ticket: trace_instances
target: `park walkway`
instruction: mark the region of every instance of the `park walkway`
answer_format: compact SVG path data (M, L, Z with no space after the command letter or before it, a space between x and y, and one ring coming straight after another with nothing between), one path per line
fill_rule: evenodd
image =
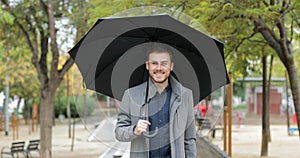
M53 127L53 149L53 158L66 158L70 157L75 158L109 158L117 152L117 150L120 146L122 152L126 155L128 151L128 144L120 143L116 142L113 135L113 131L115 120L114 118L110 118L105 121L100 122L98 128L91 125L86 129L80 121L77 122L75 130L76 130L75 135L74 150L71 152L71 147L72 139L68 138L68 127L67 123L61 123L57 122L56 126ZM233 158L259 158L260 152L261 132L260 117L250 115L246 117L244 126L242 128L235 124L236 122L234 121L232 137L232 148ZM299 136L297 132L292 136L288 136L287 130L283 116L272 116L271 121L272 122L271 129L272 141L269 145L269 158L300 158L300 145ZM29 126L25 125L21 122L18 140L28 141L34 139L39 139L39 131L29 133ZM0 149L4 146L9 146L13 141L11 132L9 136L4 136L4 131L0 131ZM216 138L211 141L222 149L223 147L223 142L220 133L216 133ZM33 153L34 157L38 157L38 153Z
M87 141L92 132L86 129L80 121L75 125L75 135L73 151L71 149L72 139L68 137L68 125L65 123L59 123L59 121L55 121L57 122L55 126L53 126L53 131L52 138L53 136L52 145L52 150L53 158L66 158L70 157L75 158L97 158L109 148L113 146L114 142L106 141L102 142L98 141ZM15 141L26 141L26 144L30 140L39 139L39 131L31 132L29 134L29 126L22 123L19 127L19 139L13 140L13 136L10 131L9 136L5 136L4 131L0 131L0 149L5 146L9 147L12 142ZM38 153L31 153L35 157L39 157Z

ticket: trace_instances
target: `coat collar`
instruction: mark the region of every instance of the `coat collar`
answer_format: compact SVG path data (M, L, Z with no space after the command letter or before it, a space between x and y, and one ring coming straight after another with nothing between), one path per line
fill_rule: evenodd
M147 82L145 82L140 85L129 89L129 93L131 94L132 98L135 102L136 103L141 106L146 104L145 103L146 92L147 86ZM178 98L180 100L182 89L183 88L181 84L172 76L170 76L169 79L169 81L171 85L172 90L171 103L174 98ZM147 101L148 103L150 99L153 98L157 91L155 86L151 79L149 77L148 84L149 82L148 96Z
M178 97L180 97L181 92L182 88L182 85L172 76L170 76L169 78L169 82L171 85L173 95L174 94ZM148 79L149 85L148 97L147 101L148 101L152 98L153 98L157 91L155 86L153 82L149 76L149 81ZM144 96L146 96L146 90L144 93ZM148 83L143 83L146 84ZM147 85L146 86L147 88Z

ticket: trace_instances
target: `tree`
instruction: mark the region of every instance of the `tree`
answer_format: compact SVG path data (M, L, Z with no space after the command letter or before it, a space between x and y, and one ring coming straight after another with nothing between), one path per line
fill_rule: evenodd
M36 72L34 68L30 63L30 57L25 55L28 54L27 50L24 45L21 44L22 40L18 41L14 41L19 45L18 47L14 46L12 46L8 52L4 53L9 61L4 60L0 60L1 65L0 70L0 80L4 81L8 74L9 78L9 85L10 97L17 95L20 99L24 99L25 103L24 111L25 121L26 125L27 123L27 118L29 117L28 113L29 107L28 100L37 98L40 91L40 85L38 81ZM4 87L8 84L5 82L3 82L0 87L0 89L4 89ZM10 41L12 40L8 41L6 42L12 42Z
M268 154L268 144L271 140L270 127L270 106L269 101L270 97L270 88L271 76L272 64L273 56L271 56L269 75L267 73L268 69L267 71L268 66L267 61L268 56L267 56L265 52L262 58L263 72L262 79L263 77L263 87L262 85L263 91L263 98L265 98L262 102L262 133L261 152L261 156L267 156Z
M259 0L247 1L218 1L203 2L199 5L203 5L205 9L198 8L193 11L200 12L202 17L198 17L207 20L208 24L212 29L216 35L225 35L224 40L228 45L229 51L226 53L233 55L242 50L243 46L248 42L251 44L248 48L250 53L253 54L253 50L258 46L256 44L257 38L264 40L262 43L266 43L277 55L285 67L289 75L289 79L291 86L298 123L298 127L300 127L300 108L298 76L295 62L294 53L298 43L299 45L299 38L294 33L294 31L299 30L299 11L295 8L299 8L300 4L298 1L294 0L287 1L283 0L274 1L276 0L264 1ZM235 43L231 40L230 36L234 36ZM225 26L227 30L221 28ZM262 155L266 154L264 151Z
M27 45L32 55L31 60L38 73L38 78L41 86L40 119L41 127L40 125L41 149L41 157L46 158L51 157L52 153L52 120L53 114L55 93L62 80L64 75L74 62L71 58L68 58L60 69L58 69L59 56L63 54L62 50L60 48L58 34L65 27L69 28L69 30L75 30L81 25L85 24L84 20L79 23L72 21L74 8L85 5L86 1L76 1L68 0L58 1L46 0L48 1L41 0L37 1L33 0L24 1L15 1L1 0L2 9L11 15L14 19L14 24L11 28L16 28L22 33L22 37L26 40ZM77 38L83 31L77 31ZM65 21L69 22L68 25L63 26ZM79 18L85 18L84 13ZM72 34L68 34L69 38L72 38Z
M300 7L300 2L293 0L288 1L282 0L277 1L273 0L268 1L253 0L255 1L230 1L226 2L222 1L218 1L202 2L201 4L207 7L205 11L200 9L198 10L203 17L203 14L214 29L216 34L224 33L232 36L235 35L240 37L232 47L234 50L227 53L235 53L239 48L242 45L247 41L252 41L258 34L267 43L278 56L285 67L289 75L296 113L298 121L298 127L300 127L300 108L298 76L296 66L294 60L294 52L296 48L295 44L299 44L299 38L293 33L297 30L299 30L299 10L295 9ZM229 30L225 31L221 27L234 23L238 24L234 26ZM253 45L250 49L257 47ZM229 38L225 38L226 41Z
M36 73L34 69L33 65L30 64L30 56L28 56L29 51L25 45L21 45L26 41L23 39L16 38L9 33L11 31L7 31L11 24L13 24L13 18L10 14L11 22L1 21L1 28L0 41L3 41L3 47L0 51L1 52L0 63L2 63L0 67L0 80L5 81L5 76L9 75L10 89L10 94L18 96L27 100L33 98L37 97L37 94L40 89L39 83L38 82ZM4 81L0 86L0 89L3 89L6 84ZM14 34L18 32L17 30L13 30Z

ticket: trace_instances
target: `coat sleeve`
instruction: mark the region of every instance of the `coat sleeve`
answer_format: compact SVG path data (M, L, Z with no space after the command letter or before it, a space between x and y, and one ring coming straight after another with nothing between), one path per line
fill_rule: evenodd
M195 120L193 108L194 104L193 100L193 96L192 91L189 91L188 95L187 99L188 97L187 111L188 109L187 121L185 133L184 143L185 147L185 157L188 158L196 158L197 154L196 143L196 137Z
M128 91L129 90L125 91L124 96L123 96L120 108L120 111L118 115L115 131L115 136L118 141L126 142L130 141L138 136L134 134L133 130L134 130L135 125L132 124L130 112L130 96Z

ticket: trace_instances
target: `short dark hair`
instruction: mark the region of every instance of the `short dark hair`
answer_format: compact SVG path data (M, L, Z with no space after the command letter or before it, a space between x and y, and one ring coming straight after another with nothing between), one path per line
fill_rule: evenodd
M151 43L151 44L148 49L147 52L147 59L149 59L149 55L154 52L160 53L165 52L167 52L170 56L171 62L172 60L172 56L173 52L170 46L166 45L167 44L157 43Z

